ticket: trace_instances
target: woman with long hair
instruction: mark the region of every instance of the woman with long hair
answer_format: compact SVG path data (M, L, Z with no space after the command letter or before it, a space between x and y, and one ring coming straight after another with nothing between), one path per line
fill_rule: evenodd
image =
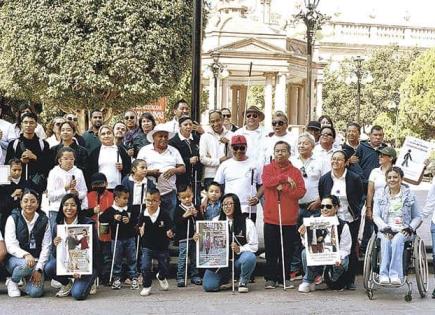
M150 143L147 138L147 134L152 130L153 130L156 125L156 122L154 117L151 113L147 112L145 112L140 116L138 126L139 124L139 131L135 138L132 140L131 145L134 150L134 157L137 157L137 155L140 149L146 145L150 144Z

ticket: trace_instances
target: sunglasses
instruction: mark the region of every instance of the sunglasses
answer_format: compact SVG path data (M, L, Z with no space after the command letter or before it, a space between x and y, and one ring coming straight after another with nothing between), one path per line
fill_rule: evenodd
M57 122L53 125L57 126L61 126L62 122Z
M302 166L300 170L302 174L303 177L306 178L307 178L307 174L304 166Z
M78 121L78 118L76 117L67 117L67 120L72 121Z
M223 114L221 115L225 118L231 118L231 114Z
M283 121L272 121L272 126L274 126L274 127L278 125L278 126L282 126L286 123Z
M126 120L130 120L128 119L132 120L135 119L135 116L125 116L124 119Z
M249 113L245 116L248 118L258 118L258 114L254 113Z
M244 145L235 145L233 146L232 147L233 151L244 151L246 150L246 146Z
M323 209L328 209L329 210L333 208L333 205L329 204L321 204L320 208Z

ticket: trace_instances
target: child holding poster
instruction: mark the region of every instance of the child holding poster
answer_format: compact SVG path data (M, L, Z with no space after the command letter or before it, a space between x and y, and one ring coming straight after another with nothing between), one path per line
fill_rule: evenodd
M350 251L351 249L352 241L348 224L337 217L339 224L337 228L338 236L340 259L332 266L307 266L307 248L313 244L305 244L305 235L308 231L307 227L303 224L298 230L302 238L302 242L306 248L302 252L302 260L305 274L303 280L298 289L299 292L307 293L315 290L315 286L320 283L321 276L323 272L324 268L328 268L324 271L329 275L327 283L331 289L342 289L345 285L344 281L340 281L345 272L348 268ZM321 204L321 217L336 217L337 211L340 206L339 198L332 195L322 199ZM312 232L316 234L315 248L318 253L320 246L323 250L323 243L325 242L326 234ZM335 237L335 235L329 235L331 239ZM331 232L335 231L331 228Z

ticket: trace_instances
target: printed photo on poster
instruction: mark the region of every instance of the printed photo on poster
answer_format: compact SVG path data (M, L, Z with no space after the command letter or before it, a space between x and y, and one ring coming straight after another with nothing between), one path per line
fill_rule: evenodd
M10 177L10 165L0 165L0 185L9 185L11 184Z
M305 218L303 223L306 228L305 239L307 262L307 266L315 266L332 265L340 260L338 235L337 226L339 223L337 217L308 217L310 218Z
M196 230L199 235L199 240L197 244L197 250L196 261L197 268L219 268L228 267L229 251L228 228L228 223L225 221L196 221Z
M56 257L56 275L74 275L72 274L88 275L92 274L92 250L93 246L92 231L92 225L86 224L80 224L76 225L57 225L57 235L62 239L61 243L57 246Z
M417 138L408 136L406 137L403 145L401 149L395 165L399 167L403 170L404 174L404 179L408 182L417 185L423 173L425 165L424 163L429 157L432 147L431 143Z

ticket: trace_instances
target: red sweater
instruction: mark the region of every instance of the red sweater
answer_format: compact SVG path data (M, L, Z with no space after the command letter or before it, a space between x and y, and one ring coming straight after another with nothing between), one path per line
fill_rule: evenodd
M264 190L264 197L265 201L263 210L264 216L264 223L270 224L279 225L278 196L277 186L281 184L283 187L281 193L281 204L282 224L287 226L292 225L296 225L299 212L298 200L303 197L306 192L305 185L300 170L294 167L289 161L285 167L280 168L274 159L271 164L265 165L263 171L262 178ZM296 186L293 190L288 182L288 176L295 181Z
M105 190L103 194L101 196L99 206L100 204L101 213L104 213L108 208L112 206L113 202L113 195L111 191ZM87 193L88 203L88 207L92 209L97 206L97 194L95 191L91 191ZM99 237L100 241L109 242L111 241L111 236L110 232L108 233ZM96 223L97 228L99 228L99 225L98 216L94 214L92 218Z

